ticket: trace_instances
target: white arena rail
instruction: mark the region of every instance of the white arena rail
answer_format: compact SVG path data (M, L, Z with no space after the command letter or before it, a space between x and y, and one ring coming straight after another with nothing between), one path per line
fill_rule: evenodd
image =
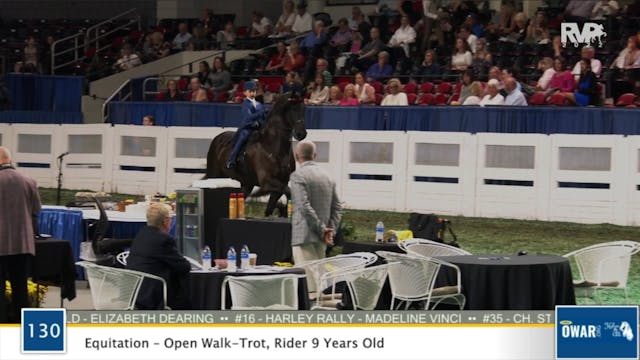
M112 149L113 155L113 190L120 193L141 194L150 194L158 192L164 193L166 189L167 171L167 133L170 128L155 126L124 126L114 126L114 145Z
M13 160L16 168L26 173L37 181L38 185L42 187L56 187L57 166L56 159L58 155L64 152L62 145L58 138L62 127L58 125L48 125L16 124L12 126L12 150Z
M13 139L12 132L12 126L11 126L7 124L0 124L0 146L4 146L10 149L13 149L12 143Z
M475 199L475 183L476 137L468 133L420 132L408 132L408 145L406 181L406 210L427 213L435 212L440 214L473 216Z
M343 150L343 139L342 132L338 130L308 130L308 134L306 140L312 141L316 144L317 156L316 162L323 168L331 178L335 181L338 194L342 200L342 172Z
M393 131L343 131L342 195L342 199L349 207L365 209L380 209L401 211L405 209L407 143L406 133Z
M63 167L63 188L88 190L109 192L112 188L113 140L113 128L108 124L87 124L85 125L66 125L60 127L60 136L58 141L62 143L62 151L70 153L64 158Z
M627 166L628 170L628 177L629 181L627 185L627 194L626 199L628 199L628 205L626 209L627 213L627 224L636 226L640 225L640 136L627 136L628 145L627 152L629 155L629 161Z
M624 211L624 205L628 181L627 176L628 166L625 137L616 135L551 135L551 154L552 154L549 199L549 220L587 223L603 223L626 224L627 220Z
M477 167L475 216L491 217L547 220L548 216L548 202L550 155L549 151L550 145L549 136L541 134L519 134L515 136L511 134L481 133L476 135L478 139L477 157L475 161Z

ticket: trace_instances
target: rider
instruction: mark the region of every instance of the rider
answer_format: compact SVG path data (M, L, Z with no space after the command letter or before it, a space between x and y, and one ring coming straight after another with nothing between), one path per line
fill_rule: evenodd
M266 120L264 106L255 99L257 86L255 82L251 81L244 82L244 94L245 98L241 106L242 122L238 129L234 146L228 161L226 165L227 169L231 169L235 167L238 154L254 130L256 130L260 128Z

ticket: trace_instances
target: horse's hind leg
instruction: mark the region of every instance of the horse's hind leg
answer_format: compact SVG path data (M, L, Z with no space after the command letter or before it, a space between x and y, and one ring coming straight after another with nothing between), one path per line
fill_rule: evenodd
M271 192L269 198L265 212L265 216L268 217L272 215L277 205L278 198L279 199L282 195L283 194L276 192Z
M288 215L288 203L291 199L291 192L290 187L286 186L283 190L283 194L286 198L284 203L280 202L277 202L276 206L277 206L279 212L279 216L282 217L287 217Z

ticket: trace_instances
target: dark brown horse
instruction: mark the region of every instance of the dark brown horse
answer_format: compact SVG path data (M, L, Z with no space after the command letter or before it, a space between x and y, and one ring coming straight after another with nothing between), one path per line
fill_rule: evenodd
M297 140L303 140L307 134L304 123L304 106L301 98L298 94L286 93L277 98L267 118L265 125L262 129L254 131L238 158L238 165L233 169L226 169L225 165L233 146L234 132L229 131L216 136L211 143L207 157L207 165L206 178L232 178L238 180L241 184L245 194L256 197L266 195L270 195L264 216L270 216L276 208L278 199L284 194L289 200L290 192L288 184L290 174L295 170L295 161L292 149L292 136ZM280 206L280 216L286 216L286 207ZM259 186L259 190L253 193L254 186Z

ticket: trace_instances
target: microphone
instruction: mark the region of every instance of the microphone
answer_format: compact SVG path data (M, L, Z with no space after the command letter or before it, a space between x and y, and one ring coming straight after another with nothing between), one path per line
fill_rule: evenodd
M68 150L67 152L65 152L61 154L57 157L57 159L61 159L66 156L70 154L69 153Z

